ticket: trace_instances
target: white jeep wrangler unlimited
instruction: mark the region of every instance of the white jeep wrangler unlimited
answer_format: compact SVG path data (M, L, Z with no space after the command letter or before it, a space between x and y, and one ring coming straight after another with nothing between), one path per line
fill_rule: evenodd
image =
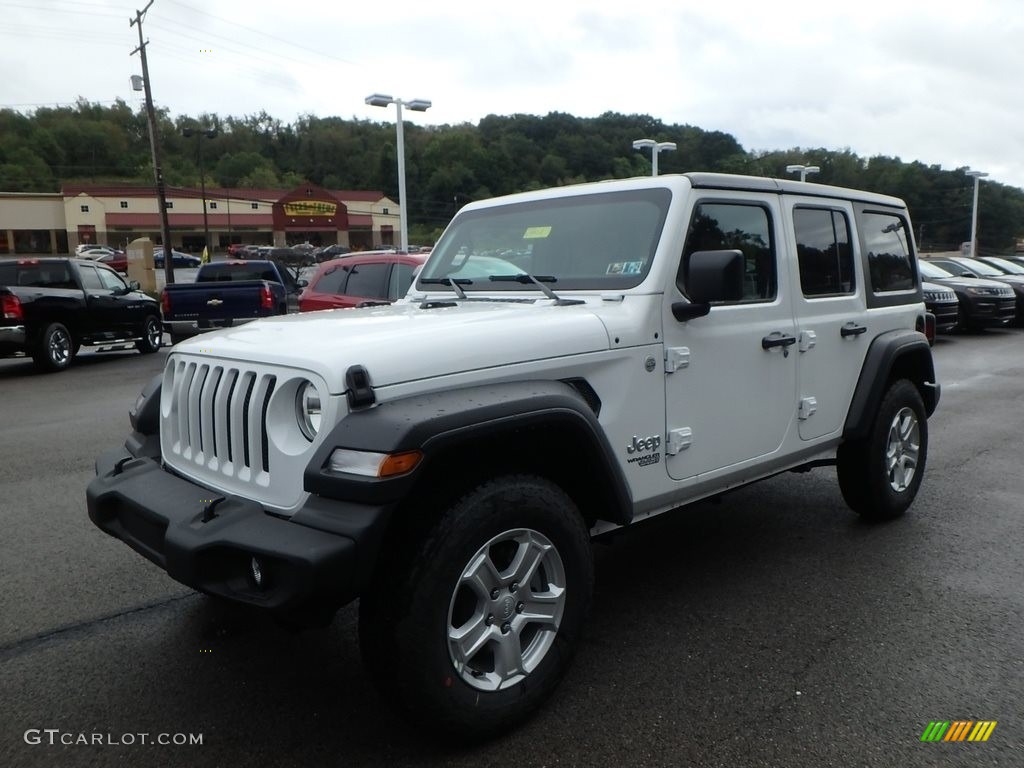
M787 470L836 464L842 496L857 513L874 520L900 515L915 498L925 466L929 418L939 400L908 213L899 199L810 183L695 173L564 187L470 204L453 219L403 301L387 306L277 317L203 336L172 348L164 372L146 387L131 413L133 431L124 446L101 456L87 494L90 519L185 584L210 594L264 608L292 621L329 620L338 607L359 597L361 646L370 670L401 709L445 733L482 736L526 716L550 694L567 667L584 622L592 589L590 537Z

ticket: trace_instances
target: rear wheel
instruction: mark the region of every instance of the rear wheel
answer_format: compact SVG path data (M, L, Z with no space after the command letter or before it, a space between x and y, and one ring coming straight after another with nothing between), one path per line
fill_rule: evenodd
M510 476L481 484L443 514L426 538L407 546L407 554L386 564L373 589L360 603L361 652L384 695L395 700L403 712L435 733L470 739L489 736L513 727L537 708L554 689L569 664L590 602L593 579L588 529L571 500L558 486L533 476Z
M136 348L141 352L145 354L149 354L157 352L162 345L163 333L162 325L159 318L154 315L149 315L145 320L143 324L141 338L136 344Z
M919 392L912 382L902 379L893 383L885 394L868 437L863 440L844 443L838 450L837 469L841 491L848 505L866 519L883 520L900 516L912 503L920 486L927 459L928 426L924 405Z
M63 370L68 367L77 349L76 345L66 327L59 323L52 323L44 329L33 355L34 362L39 369L46 372L55 372Z

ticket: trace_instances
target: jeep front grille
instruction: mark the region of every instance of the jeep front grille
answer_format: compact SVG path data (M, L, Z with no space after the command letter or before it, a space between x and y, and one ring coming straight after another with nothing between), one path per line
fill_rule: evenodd
M267 411L277 380L276 376L238 366L182 360L172 360L170 413L163 418L164 448L185 462L202 467L224 477L266 485L271 471L267 424Z

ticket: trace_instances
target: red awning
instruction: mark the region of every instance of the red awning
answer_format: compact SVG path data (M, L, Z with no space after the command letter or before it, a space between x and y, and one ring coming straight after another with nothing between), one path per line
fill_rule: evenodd
M160 216L156 213L107 213L104 218L108 227L127 227L151 229L159 229L161 225ZM254 226L272 228L273 224L273 216L269 213L246 213L232 216L231 226L250 227ZM181 214L169 213L169 222L171 227L203 228L203 217L201 213L193 214ZM229 221L228 214L210 213L207 217L210 228L227 229Z

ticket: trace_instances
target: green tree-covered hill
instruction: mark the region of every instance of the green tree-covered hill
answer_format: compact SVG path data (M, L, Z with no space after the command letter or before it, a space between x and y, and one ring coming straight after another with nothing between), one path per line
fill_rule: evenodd
M458 208L470 200L548 186L649 174L651 154L632 150L632 140L643 137L677 142L678 150L659 155L660 172L713 171L784 177L787 164L813 164L822 168L812 181L866 189L904 198L909 205L922 249L951 250L970 237L972 181L961 169L946 172L935 165L883 156L863 158L849 150L791 149L759 153L747 152L732 135L688 125L667 125L652 116L607 113L595 118L579 118L562 112L545 115L487 115L479 123L425 127L405 123L410 224L422 233L440 230ZM208 184L230 187L290 187L307 180L334 189L380 189L397 198L395 133L393 123L305 115L289 125L263 112L241 117L206 115L172 117L164 110L158 116L166 180L172 185L199 185L196 140L182 137L181 128L198 125L218 127L217 138L203 140L203 164ZM0 109L0 191L58 191L65 182L151 182L152 176L146 117L122 101L104 107L81 100L73 107L41 108L29 113ZM979 244L982 252L1010 251L1024 233L1024 190L993 182L984 182L980 207Z

